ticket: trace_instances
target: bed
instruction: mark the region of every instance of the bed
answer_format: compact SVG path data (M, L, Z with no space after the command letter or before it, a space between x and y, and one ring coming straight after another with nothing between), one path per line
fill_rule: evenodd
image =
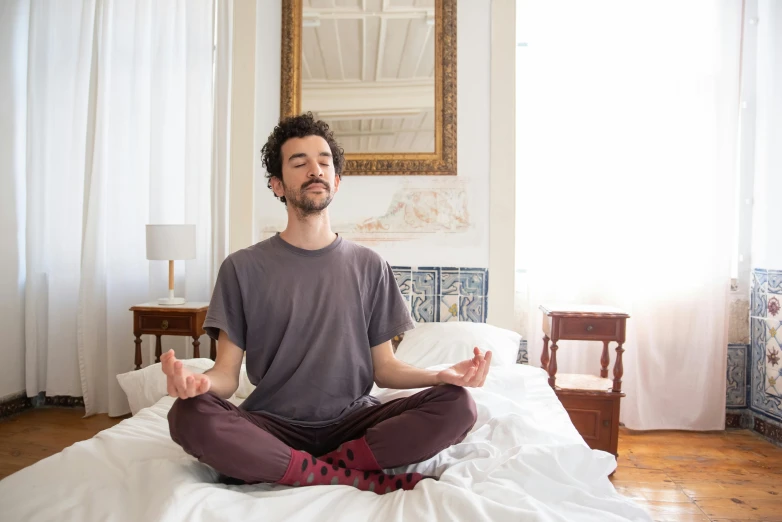
M229 485L219 482L217 472L189 456L170 439L166 415L174 400L164 395L117 425L0 481L0 517L4 522L57 520L90 521L321 521L404 522L415 521L651 521L645 510L616 492L608 478L616 463L610 454L589 449L575 429L541 369L519 364L504 364L499 356L497 365L492 367L484 387L470 389L478 407L478 421L464 441L417 465L396 469L439 476L439 481L425 480L412 491L378 495L344 486L324 486L297 488L273 485ZM372 393L383 402L414 393L419 390L388 390L375 388ZM231 400L238 404L244 399L236 395ZM144 382L148 401L150 383ZM426 365L438 369L448 364Z

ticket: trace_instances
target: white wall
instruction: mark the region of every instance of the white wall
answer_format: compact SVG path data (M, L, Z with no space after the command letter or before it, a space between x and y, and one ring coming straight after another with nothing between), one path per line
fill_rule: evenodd
M519 316L515 309L515 263L517 188L516 135L516 0L492 0L491 5L491 92L490 96L491 108L490 237L490 272L489 287L490 301L488 323L504 328L513 329L523 333L518 324Z
M782 241L779 236L782 231L780 215L780 201L782 197L782 109L782 53L777 52L782 44L782 4L767 1L758 3L760 23L756 24L758 42L755 110L756 124L755 131L756 145L754 153L754 200L752 250L752 266L774 270L782 269Z
M6 78L19 78L16 83L0 82L0 236L4 240L0 249L0 333L0 399L24 391L24 275L25 265L23 256L24 234L24 201L23 182L25 159L25 145L26 75L6 75ZM0 71L8 71L18 67L26 67L27 20L28 4L22 1L12 1L0 9Z
M489 267L490 68L491 46L491 2L462 1L457 4L457 107L458 175L443 177L417 176L346 176L331 207L332 224L335 230L373 248L393 265ZM254 192L254 240L258 241L285 226L286 216L283 205L275 199L267 186L259 159L261 149L279 116L280 12L276 2L258 4L257 33L259 45L256 57L256 157ZM365 233L355 236L345 232L364 220L384 216L392 202L402 199L414 192L431 194L458 202L465 197L468 226L463 228L441 223L439 229L451 227L452 231L420 232L406 232L403 239L390 239L389 235Z

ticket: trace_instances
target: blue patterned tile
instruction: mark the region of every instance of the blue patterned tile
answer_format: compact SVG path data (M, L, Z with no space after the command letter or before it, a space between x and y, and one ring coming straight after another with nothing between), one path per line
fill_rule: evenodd
M758 316L756 315L763 312L760 310L761 302L761 296L766 294L760 291L759 287L752 285L750 292L750 316Z
M421 294L429 296L440 296L440 267L420 267L412 270L412 294Z
M782 293L782 270L768 270L767 274L768 278L767 283L767 291L770 293Z
M766 304L766 310L767 312L766 317L770 319L782 319L782 293L773 293L769 292L766 297L767 297Z
M439 302L437 296L416 294L412 294L411 309L413 319L417 322L439 322Z
M450 268L443 267L441 270L441 295L459 295L460 291L459 270L458 268Z
M740 344L728 345L726 400L727 407L746 407L746 359L747 345Z
M485 309L484 304L485 298L477 296L460 296L459 315L460 321L471 322L485 322Z
M752 353L751 386L751 402L750 406L753 411L762 413L778 421L782 421L782 397L776 385L776 381L780 378L778 364L773 364L773 358L769 359L769 347L778 352L779 341L778 332L779 321L753 318L751 326ZM768 375L772 373L776 375Z
M751 313L752 317L765 318L767 315L767 294L755 294L751 296Z
M752 352L751 363L751 406L760 408L762 405L762 396L765 395L762 388L762 381L764 380L765 366L765 338L766 332L764 319L751 318L751 348Z
M407 294L403 294L403 296L402 296L405 301L406 307L407 309L411 314L412 317L411 295Z
M410 294L412 290L411 291L412 279L412 272L410 267L392 267L395 279L399 287L402 294Z
M782 397L782 353L782 321L769 318L766 321L766 341L765 352L766 362L764 387L767 394L778 398Z
M459 296L455 295L445 295L440 297L440 322L454 322L459 321Z
M461 287L460 291L460 295L485 296L487 295L488 284L487 271L486 269L478 268L476 269L461 269L459 274Z
M764 269L755 268L752 272L752 278L751 285L753 289L757 288L760 293L766 293L768 290L768 271Z
M517 364L528 364L528 358L527 341L523 339L520 342L519 348L517 356L517 361L516 359Z

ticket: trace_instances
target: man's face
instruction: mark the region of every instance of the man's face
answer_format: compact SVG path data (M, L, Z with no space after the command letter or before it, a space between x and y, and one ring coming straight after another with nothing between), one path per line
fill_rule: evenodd
M328 143L321 136L309 136L302 138L290 138L281 146L283 181L276 178L272 179L274 193L278 196L285 196L287 204L297 209L304 215L316 214L327 208L338 190L340 179L335 174L333 158Z

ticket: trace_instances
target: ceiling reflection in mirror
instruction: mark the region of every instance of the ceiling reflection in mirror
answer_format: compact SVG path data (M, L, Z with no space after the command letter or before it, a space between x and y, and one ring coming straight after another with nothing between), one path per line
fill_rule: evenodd
M435 153L435 0L304 0L302 5L301 108L328 123L346 153Z

